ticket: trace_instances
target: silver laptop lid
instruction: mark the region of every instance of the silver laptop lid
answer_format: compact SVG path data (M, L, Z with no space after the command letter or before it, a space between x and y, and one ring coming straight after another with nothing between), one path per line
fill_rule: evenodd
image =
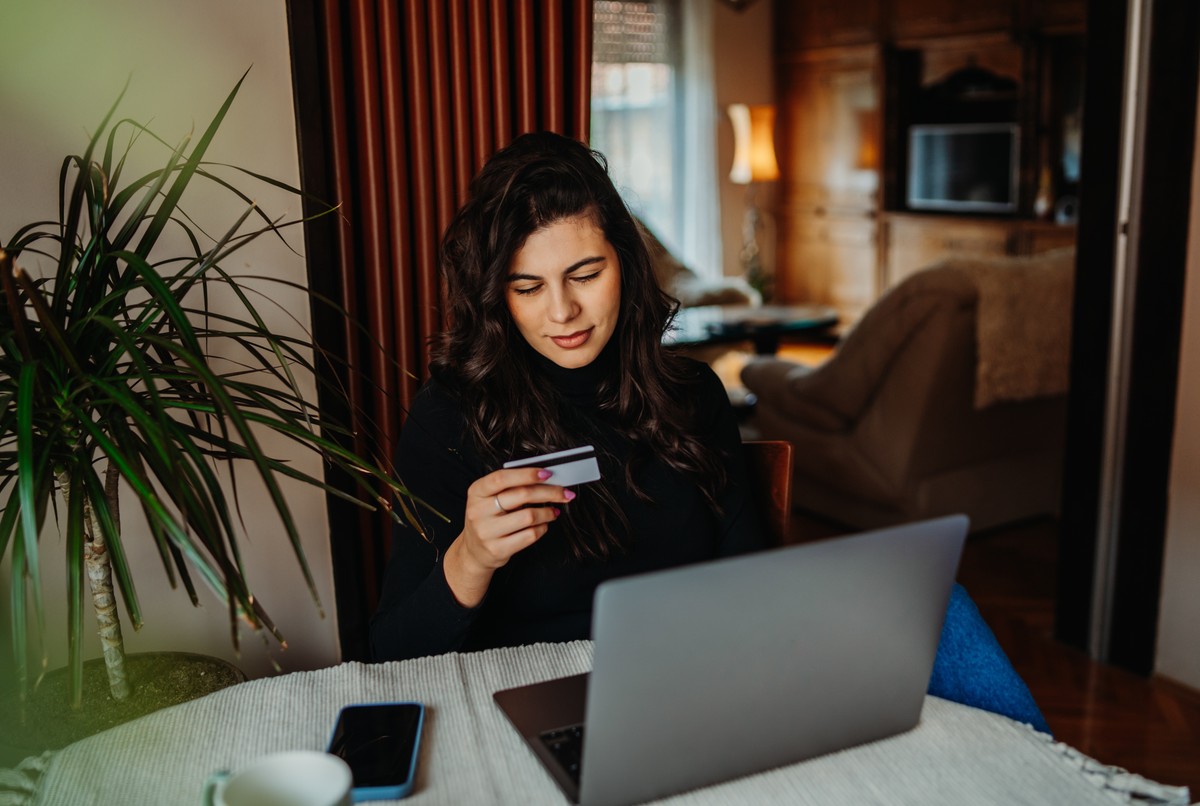
M919 718L968 522L964 515L950 517L606 582L597 590L593 623L594 661L588 692L580 801L584 804L620 804L650 799L792 762L895 734L913 727Z

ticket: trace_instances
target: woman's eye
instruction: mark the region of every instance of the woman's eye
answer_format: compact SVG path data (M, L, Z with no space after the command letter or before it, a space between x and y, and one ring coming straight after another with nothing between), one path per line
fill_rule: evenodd
M540 288L540 286L533 286L529 287L513 287L514 293L524 296L531 295L537 292Z
M585 283L590 281L596 278L601 273L598 271L587 275L579 276L574 276L572 279L579 283Z

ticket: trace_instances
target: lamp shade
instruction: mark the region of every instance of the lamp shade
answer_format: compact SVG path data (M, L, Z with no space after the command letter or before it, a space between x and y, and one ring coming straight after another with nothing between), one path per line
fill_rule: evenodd
M773 181L779 179L779 171L774 148L774 128L775 108L770 105L760 105L730 104L727 110L733 126L735 142L734 160L729 179L736 184L748 184L752 182Z

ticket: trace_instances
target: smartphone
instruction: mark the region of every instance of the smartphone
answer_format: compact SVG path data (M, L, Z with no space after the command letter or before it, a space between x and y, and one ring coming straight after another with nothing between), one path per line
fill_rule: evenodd
M352 798L354 802L403 798L413 792L418 753L425 712L423 704L414 702L359 704L347 706L340 711L327 752L343 759L351 768L353 779Z

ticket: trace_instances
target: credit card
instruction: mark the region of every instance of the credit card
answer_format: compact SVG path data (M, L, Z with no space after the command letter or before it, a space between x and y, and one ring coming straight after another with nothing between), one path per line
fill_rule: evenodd
M589 445L571 449L505 462L503 468L537 467L549 470L554 474L546 482L564 487L596 481L601 478L594 447Z

